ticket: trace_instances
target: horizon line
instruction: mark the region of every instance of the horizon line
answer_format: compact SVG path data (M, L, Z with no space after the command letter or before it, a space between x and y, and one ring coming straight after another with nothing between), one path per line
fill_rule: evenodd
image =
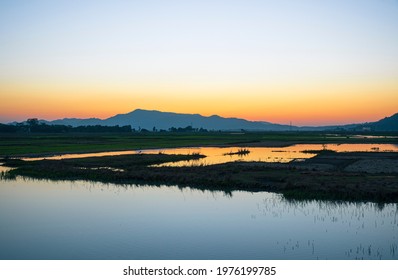
M97 119L103 121L118 115L126 115L132 113L136 111L142 111L155 112L175 114L182 115L197 115L208 118L211 117L218 117L226 119L236 119L243 120L251 122L264 122L279 125L283 125L295 127L305 127L340 126L356 124L363 124L375 122L392 116L398 113L398 112L392 114L387 116L381 117L375 120L369 120L362 122L352 122L346 121L348 122L338 124L334 123L313 124L295 125L293 120L288 123L271 122L266 120L249 119L241 117L231 116L224 116L216 114L206 115L198 113L186 113L167 111L163 111L156 109L147 109L137 108L132 110L125 113L117 113L107 117L102 118L93 116L91 117L63 117L53 118L47 119L43 117L29 117L23 120L19 121L15 119L10 121L0 121L0 123L5 124L9 124L17 122L17 123L24 122L29 119L37 119L40 121L46 121L50 122L59 120L70 119L77 119L82 120L93 119Z

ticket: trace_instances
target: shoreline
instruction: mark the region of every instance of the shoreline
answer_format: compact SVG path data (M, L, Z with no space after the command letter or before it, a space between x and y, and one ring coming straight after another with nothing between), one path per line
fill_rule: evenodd
M102 149L96 150L74 151L53 152L39 153L35 153L17 154L8 157L16 158L20 159L21 158L52 157L66 155L70 155L74 154L78 155L96 153L119 152L126 152L130 151L133 152L146 151L168 149L183 149L207 147L212 148L223 148L236 147L240 148L251 147L262 148L260 147L269 148L282 148L300 144L304 144L304 142L264 142L260 143L241 143L233 144L235 143L227 144L190 145L178 146L173 146L163 147L161 146L152 148L136 149L131 149L127 148L123 149ZM4 159L6 157L4 155L0 155L0 159ZM314 142L313 144L326 144L321 142L318 143ZM371 143L374 144L386 144L384 143ZM343 144L353 144L351 143L340 143ZM330 144L336 144L334 143L327 143Z
M387 144L398 145L398 143L385 143L381 142L363 143L340 142L338 143L314 142L309 143L300 141L284 142L280 141L280 142L275 141L267 142L264 142L257 143L245 143L217 144L191 145L177 146L159 147L138 149L131 149L127 148L123 149L103 149L95 150L73 151L54 152L36 153L30 153L11 155L13 156L0 155L0 160L8 157L17 159L26 158L40 158L53 157L67 155L79 155L101 153L115 153L119 152L123 153L128 152L136 152L169 149L188 149L203 148L227 148L231 147L242 148L283 148L301 144L328 145L360 144L379 145Z
M125 134L18 134L0 134L0 157L45 157L69 154L77 154L107 152L117 152L134 151L154 149L209 147L264 147L281 148L299 144L391 144L398 145L398 133L386 133L381 139L379 133L374 137L356 138L355 135L343 133L339 134L312 132L248 132L240 134L233 134L225 132L210 132L208 133L159 133Z
M133 154L129 155L53 160L49 159L34 161L25 161L17 159L11 159L3 160L5 166L14 168L2 176L6 179L11 179L17 176L25 176L33 178L56 180L84 180L120 184L135 184L174 185L212 191L223 191L227 193L234 191L248 191L252 192L265 191L284 194L284 198L302 200L320 199L325 200L357 201L387 203L398 203L398 152L364 152L340 153L325 151L303 162L277 163L253 162L234 162L202 166L178 167L154 167L150 165L197 158L201 155ZM395 167L388 170L380 170L379 166L382 162Z

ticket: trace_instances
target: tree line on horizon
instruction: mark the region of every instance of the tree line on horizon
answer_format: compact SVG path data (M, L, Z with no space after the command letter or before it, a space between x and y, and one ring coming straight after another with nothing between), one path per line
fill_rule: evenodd
M152 129L137 127L139 128L134 128L130 125L119 126L119 125L112 126L100 125L70 126L72 125L50 124L40 121L36 118L31 118L23 122L8 124L4 124L0 123L0 133L163 133L167 132L180 133L195 133L220 132L224 130L215 129L211 130L201 128L195 128L191 125L184 127L175 127L173 126L167 129L159 129L154 126ZM354 132L358 133L381 132L398 132L398 113L391 116L372 123L355 124L339 126L325 127L323 129L316 131L331 131L341 133L350 133ZM290 129L289 131L315 131L309 127L304 127L302 128L296 128L297 130ZM234 131L245 132L251 130L241 129L224 131Z
M36 118L32 118L22 122L14 124L4 124L0 123L0 133L132 133L137 132L141 133L158 132L166 132L168 131L163 129L159 130L154 127L151 131L144 128L138 128L138 131L130 126L132 125L118 126L120 125L113 126L91 125L74 127L69 125L60 125L48 124L41 122ZM208 132L208 129L198 128L194 128L191 126L183 127L172 127L168 129L169 132Z

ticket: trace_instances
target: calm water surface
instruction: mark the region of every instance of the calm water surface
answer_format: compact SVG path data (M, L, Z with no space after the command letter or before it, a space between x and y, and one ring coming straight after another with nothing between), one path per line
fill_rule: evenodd
M199 153L207 157L197 160L183 161L172 163L162 164L166 166L209 165L237 161L252 161L275 162L290 162L294 160L301 160L313 157L317 154L307 152L310 151L327 149L339 152L387 152L398 152L398 145L392 144L305 144L300 144L284 147L242 147L248 149L250 153L243 155L234 154L229 156L228 154L237 152L241 147L200 147L186 148L164 149L141 150L127 151L118 151L94 153L60 155L46 158L50 159L82 158L96 156L106 156L121 155L143 153L152 154L156 153L175 154L188 154ZM43 159L43 157L38 158L24 158L24 160L32 160Z
M256 193L234 192L230 195L220 192L201 191L187 188L144 186L121 186L79 181L74 182L66 181L58 182L18 178L12 181L0 180L0 259L319 259L398 259L398 204L379 205L372 203L288 202L279 195L265 192Z

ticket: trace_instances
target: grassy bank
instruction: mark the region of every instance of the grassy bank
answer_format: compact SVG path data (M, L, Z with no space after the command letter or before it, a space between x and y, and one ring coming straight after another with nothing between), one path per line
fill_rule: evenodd
M321 133L313 132L252 132L238 133L216 132L209 132L207 133L137 133L115 134L29 134L0 134L0 157L11 156L42 155L110 151L161 148L204 146L284 146L302 143L388 143L398 143L398 134L384 134L386 135L375 134L382 138L359 138L350 134Z
M128 184L132 183L178 185L183 188L187 186L200 189L215 190L230 192L235 190L252 191L269 191L281 193L287 198L298 199L320 199L354 201L398 202L398 173L380 173L350 172L345 171L347 166L360 160L377 158L378 160L389 159L398 160L396 153L339 153L328 152L320 154L313 159L303 163L276 164L255 162L239 162L206 166L178 167L150 167L149 165L182 160L195 159L201 155L166 155L162 154L148 155L141 154L74 159L54 160L26 161L11 159L5 160L5 165L16 168L7 174L8 179L19 175L56 180L89 180L108 183Z

